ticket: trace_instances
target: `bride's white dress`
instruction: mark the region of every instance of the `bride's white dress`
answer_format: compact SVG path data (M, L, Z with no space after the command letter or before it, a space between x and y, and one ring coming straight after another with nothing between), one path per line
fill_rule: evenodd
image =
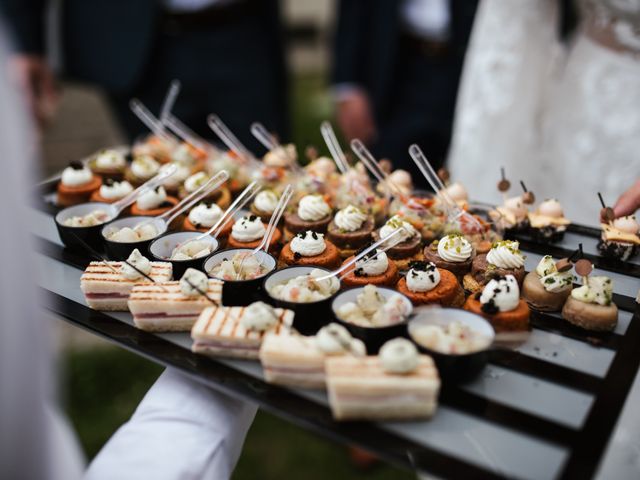
M640 0L581 0L580 5L581 21L571 45L563 46L558 39L558 0L483 0L480 5L467 56L459 96L449 166L453 178L466 184L475 199L496 202L501 200L496 188L500 167L504 166L512 183L512 194L517 193L518 180L523 179L540 199L554 197L562 202L568 217L579 223L596 224L600 207L596 194L599 190L611 204L640 174ZM608 26L624 51L615 51L594 42L584 32L587 23Z

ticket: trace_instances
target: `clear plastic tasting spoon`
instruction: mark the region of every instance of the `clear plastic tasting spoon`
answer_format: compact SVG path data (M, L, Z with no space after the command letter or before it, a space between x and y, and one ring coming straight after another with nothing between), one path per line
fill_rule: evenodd
M376 179L380 183L382 183L387 194L392 193L399 197L403 202L406 197L400 188L392 181L387 173L382 169L377 161L370 152L359 139L353 139L351 142L351 147L354 152Z
M443 200L447 217L449 221L454 221L463 217L470 223L474 224L478 229L482 230L482 226L476 218L458 206L451 198L448 194L444 185L420 148L416 143L409 147L409 153L425 178L434 190L437 196Z
M176 100L181 88L181 83L178 79L171 80L170 86L161 107L159 120L164 130L168 116L170 115Z
M123 198L109 205L110 209L113 212L112 219L116 218L123 210L134 202L140 195L161 185L164 181L175 173L178 166L172 165L141 185Z
M349 171L349 165L342 149L340 145L330 122L324 121L321 125L320 129L324 140L337 166L343 175Z
M217 174L210 178L208 181L186 197L172 208L162 214L142 222L133 227L134 230L138 229L147 224L152 223L157 220L161 220L167 228L180 214L192 207L198 202L220 187L228 180L229 176L227 170L222 170Z
M194 241L200 240L208 236L217 237L225 224L231 218L241 209L260 191L262 187L256 180L250 183L223 214L217 222L206 232L196 237L187 240L181 244L177 245L176 248L181 248Z
M272 237L279 221L285 210L293 194L293 186L289 184L281 196L271 217L262 240L260 244L253 250L249 254L244 256L241 262L236 276L236 280L240 280L243 266L245 261L248 256L253 256L262 249L267 253L269 249Z
M218 151L218 149L200 137L192 131L182 122L170 112L163 121L163 123L168 129L185 142L204 154L208 154L212 151Z
M220 138L227 148L236 154L241 159L246 162L250 163L252 167L258 170L262 168L262 165L254 156L238 139L217 115L211 113L207 118L207 123L214 133Z
M340 276L344 272L345 272L358 261L373 251L398 235L403 231L408 233L406 229L402 226L390 233L390 234L374 243L357 255L348 262L344 264L338 269L324 276L312 278L314 281L318 282L330 279L331 278ZM395 243L391 242L380 249L383 251L396 245L397 241Z
M171 145L175 146L177 143L176 139L165 130L161 122L136 98L133 98L129 103L131 111L146 125L152 133Z
M254 122L250 128L251 132L258 141L270 151L282 146L274 136L259 122ZM289 165L296 174L300 176L305 175L304 171L295 158L288 157L289 159Z

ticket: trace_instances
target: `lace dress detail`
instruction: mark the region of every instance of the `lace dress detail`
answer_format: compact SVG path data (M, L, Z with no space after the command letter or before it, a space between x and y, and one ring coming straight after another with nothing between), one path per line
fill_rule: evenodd
M449 165L454 179L467 183L474 197L482 200L500 201L495 187L500 166L505 166L512 181L523 178L539 198L556 197L564 204L567 216L578 223L597 224L599 206L595 192L601 191L611 203L640 175L640 56L634 45L639 42L640 0L584 0L580 1L581 23L574 42L565 52L556 39L557 23L556 2L543 0L482 0L465 65L456 114L454 135ZM587 22L610 29L623 51L606 48L588 38L583 27Z

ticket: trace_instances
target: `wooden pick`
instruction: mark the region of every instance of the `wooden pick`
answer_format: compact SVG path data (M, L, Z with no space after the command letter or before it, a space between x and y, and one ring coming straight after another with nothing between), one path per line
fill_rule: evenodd
M573 263L568 259L570 258L563 258L559 260L558 260L555 265L558 272L565 272L571 270L573 267Z
M450 174L446 168L442 167L437 172L438 177L442 180L443 184L444 182L446 185L450 178Z
M530 205L534 203L535 201L535 195L530 191L526 188L526 186L522 180L521 179L520 184L521 186L524 191L524 195L523 193L522 198L523 203Z
M500 192L503 193L509 190L511 185L509 181L506 178L504 166L500 168L501 174L501 180L498 182L497 187Z
M605 223L609 223L613 221L615 219L615 215L613 209L610 207L605 207L601 209L600 214L601 221Z
M576 262L575 266L575 270L577 274L583 277L587 277L592 271L593 270L593 266L591 262L585 259L581 259Z

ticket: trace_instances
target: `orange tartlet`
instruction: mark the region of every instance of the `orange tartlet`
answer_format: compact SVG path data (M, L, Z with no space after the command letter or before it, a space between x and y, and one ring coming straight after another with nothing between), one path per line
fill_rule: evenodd
M337 268L341 264L341 259L337 247L330 242L325 240L326 249L321 254L307 257L294 254L290 246L291 241L284 246L279 256L279 261L286 266L314 266L323 267L329 269Z
M99 175L93 174L91 181L85 184L77 186L72 186L64 185L62 182L58 183L57 190L57 201L59 205L65 207L74 205L84 203L89 201L93 193L100 189L102 183L102 179Z
M172 208L178 203L178 199L174 197L168 196L162 205L156 208L147 210L140 209L135 202L131 207L131 215L136 216L158 216L166 212Z
M481 291L468 297L463 307L466 310L481 316L488 320L497 332L510 332L527 330L529 325L530 310L528 304L522 299L520 299L517 307L513 310L504 312L486 313L482 310L482 305L479 299Z
M383 274L371 276L369 275L358 275L355 273L357 269L350 271L347 275L342 278L342 283L348 287L358 287L370 284L378 286L383 286L392 287L396 284L398 277L398 269L396 265L393 261L389 260L387 269ZM343 264L350 261L355 257L351 256L346 259Z
M431 290L423 292L415 292L409 289L407 285L406 278L401 278L397 284L397 290L411 300L414 305L438 304L444 307L461 307L465 302L465 298L464 291L453 273L445 269L437 268L440 275L440 281L436 287Z

